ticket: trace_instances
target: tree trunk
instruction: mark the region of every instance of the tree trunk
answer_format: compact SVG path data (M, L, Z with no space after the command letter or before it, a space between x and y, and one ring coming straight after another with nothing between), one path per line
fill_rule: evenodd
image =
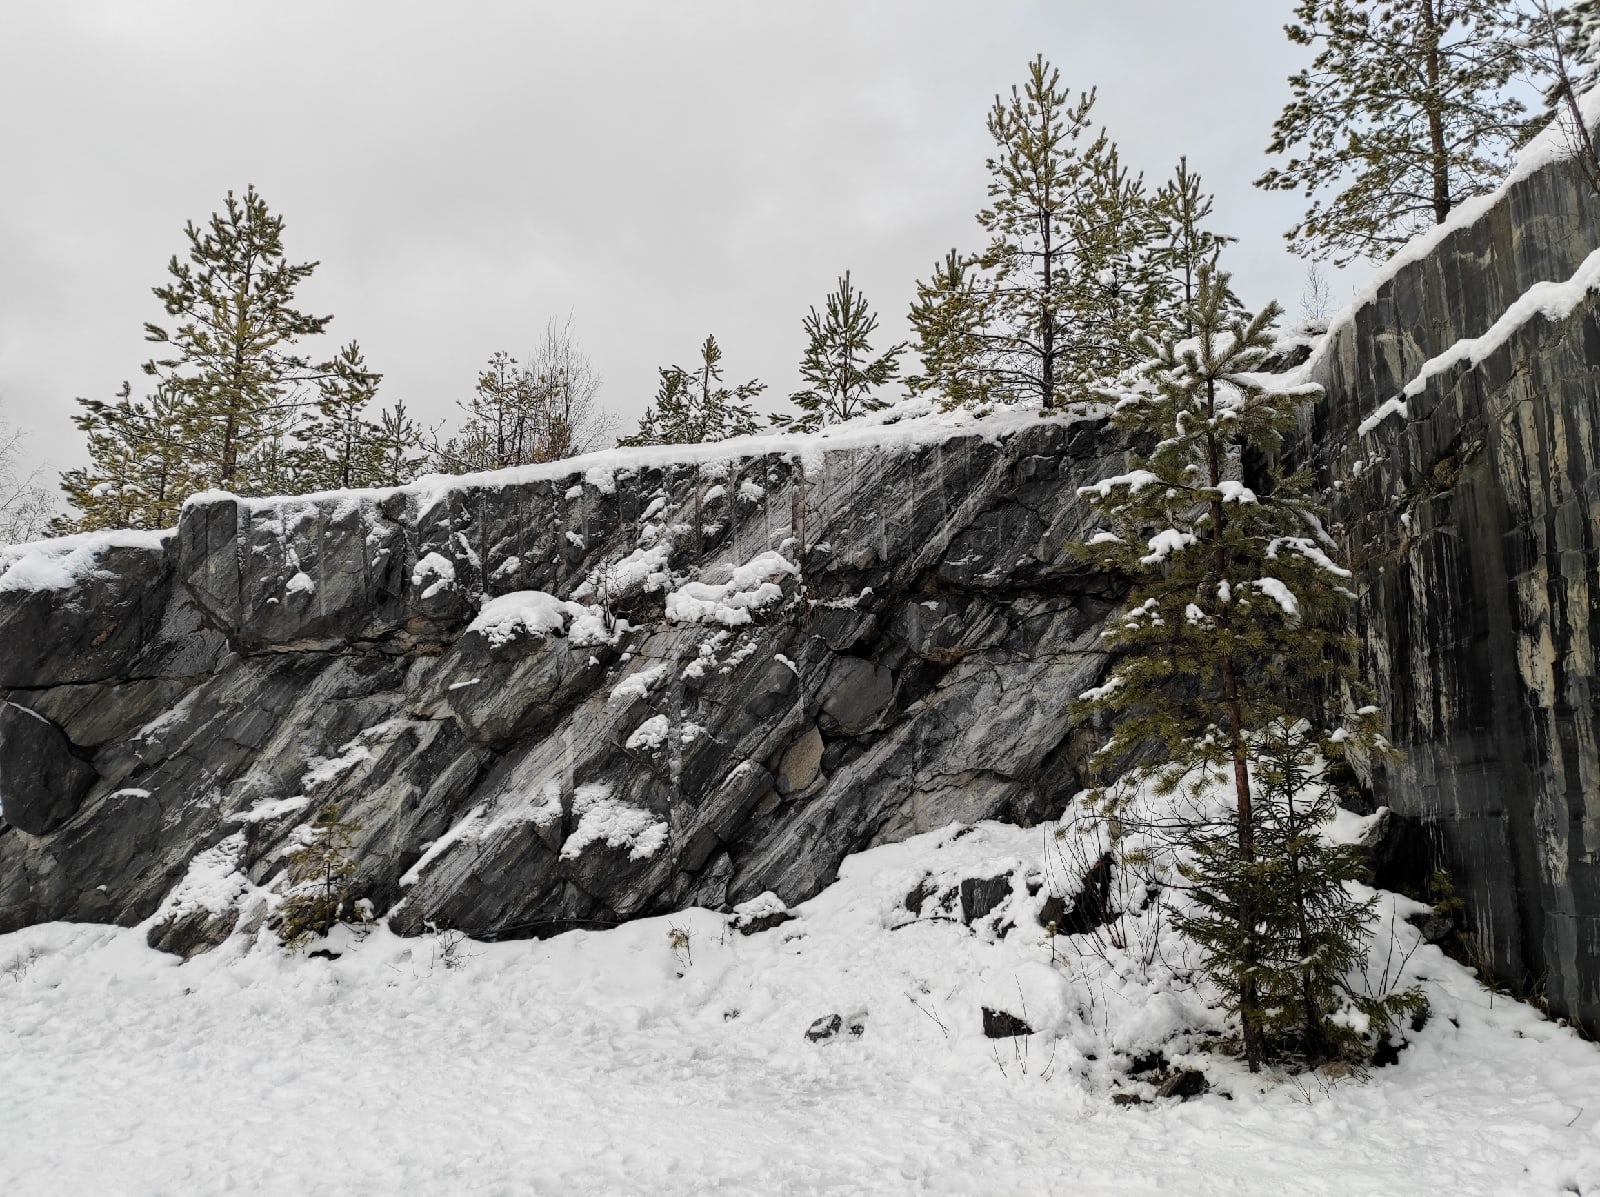
M1445 223L1452 206L1449 182L1449 154L1446 146L1441 97L1439 93L1441 68L1439 42L1442 35L1435 9L1435 0L1420 0L1419 16L1427 46L1425 64L1428 92L1425 103L1428 123L1430 172L1432 179L1433 206L1437 224Z
M1248 761L1245 754L1242 708L1238 684L1230 655L1224 651L1220 659L1235 791L1236 846L1241 868L1236 917L1240 934L1239 1003L1244 1051L1250 1072L1259 1072L1264 1056L1259 988L1254 972L1259 956L1256 943L1258 914L1254 874L1253 812ZM1212 534L1216 544L1216 570L1219 583L1227 580L1227 563L1221 538L1226 514L1221 498L1215 497L1210 502ZM1223 480L1221 449L1213 432L1206 437L1209 484L1215 490ZM1207 380L1207 418L1215 420L1216 381ZM1223 632L1228 631L1224 607Z

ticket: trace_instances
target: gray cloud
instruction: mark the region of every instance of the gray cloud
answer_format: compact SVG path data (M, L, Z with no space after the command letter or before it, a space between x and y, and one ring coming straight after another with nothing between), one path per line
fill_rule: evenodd
M108 396L148 355L140 327L161 314L151 294L189 219L202 222L228 191L254 183L286 222L290 256L323 263L301 295L308 310L334 313L333 337L360 339L389 399L401 397L431 420L444 419L493 349L526 349L549 317L573 313L579 338L605 376L604 398L629 428L653 390L657 365L690 358L707 330L719 336L731 375L765 378L775 400L794 386L802 315L847 267L883 314L885 336L901 337L914 283L950 245L977 248L989 103L1042 51L1073 88L1100 86L1098 114L1122 145L1126 160L1157 179L1184 153L1218 194L1218 226L1243 238L1230 263L1247 301L1297 303L1304 270L1281 246L1297 203L1251 189L1296 54L1280 32L1288 0L1033 0L814 0L780 5L749 0L569 0L565 3L205 3L198 0L105 0L95 3L8 6L0 49L0 105L7 114L0 202L0 411L28 432L32 454L57 469L78 459L73 396Z

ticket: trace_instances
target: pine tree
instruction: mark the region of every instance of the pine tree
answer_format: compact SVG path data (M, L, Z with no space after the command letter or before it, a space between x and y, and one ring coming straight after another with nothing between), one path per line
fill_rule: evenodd
M750 404L767 386L755 379L731 388L722 384L721 349L709 333L701 347L701 361L692 371L677 365L659 368L659 389L642 419L637 433L618 442L625 446L664 444L710 443L756 432L760 424Z
M458 403L468 416L455 436L432 447L438 469L453 473L488 470L554 461L596 448L611 434L612 418L596 402L601 380L589 360L576 346L570 320L561 326L552 320L524 365L505 351L496 351L480 374L472 395Z
M1276 121L1269 153L1294 155L1256 180L1266 190L1302 191L1308 198L1332 191L1330 198L1315 198L1305 216L1286 235L1295 251L1343 264L1361 255L1379 261L1427 226L1445 221L1453 207L1496 186L1508 166L1508 152L1522 128L1523 104L1504 90L1519 66L1515 7L1504 0L1298 0L1294 22L1284 28L1293 43L1318 49L1312 66L1290 77L1293 98Z
M116 528L157 529L175 525L183 500L206 484L197 472L184 435L189 423L189 397L180 389L164 381L145 399L133 399L130 384L125 381L114 402L78 398L82 411L72 419L86 435L90 465L63 472L61 486L80 516L55 522L51 529L58 534Z
M1521 14L1520 25L1523 53L1523 74L1542 91L1544 108L1529 121L1521 139L1524 143L1553 123L1558 124L1569 159L1578 167L1591 191L1600 196L1600 152L1579 105L1579 98L1600 80L1600 0L1579 0L1563 5L1553 5L1546 0L1532 0L1528 9Z
M1087 558L1132 579L1127 612L1109 623L1103 639L1116 656L1109 680L1082 698L1088 712L1110 716L1111 737L1098 758L1121 777L1090 792L1106 817L1128 818L1129 795L1146 785L1175 803L1190 904L1178 910L1175 924L1201 946L1205 970L1240 1017L1244 1050L1252 1070L1259 1068L1286 1020L1298 1026L1302 1043L1329 1037L1347 966L1359 951L1367 913L1347 896L1352 862L1320 847L1316 819L1327 811L1311 794L1310 774L1351 749L1382 750L1371 708L1347 713L1349 695L1360 691L1348 621L1353 596L1312 497L1309 472L1275 473L1250 488L1233 475L1241 457L1272 459L1314 387L1273 389L1259 372L1271 348L1275 304L1253 318L1239 311L1225 276L1206 268L1199 274L1190 341L1140 342L1150 359L1140 384L1117 397L1115 422L1154 450L1127 472L1080 491L1111 525L1079 549ZM1207 803L1219 779L1232 796L1220 811ZM1303 947L1316 955L1309 965L1298 954Z
M353 855L355 834L362 828L359 823L341 820L338 804L329 804L316 814L303 841L287 857L288 892L276 910L277 930L281 943L290 948L298 948L315 936L323 936L338 923L355 917L349 887L358 870Z
M1200 271L1216 267L1221 250L1238 238L1214 233L1205 227L1214 207L1214 198L1202 189L1200 175L1190 172L1186 157L1181 157L1173 177L1154 194L1151 205L1154 217L1161 231L1152 253L1153 264L1168 277L1160 300L1159 323L1169 334L1183 339L1193 335L1192 312Z
M773 415L772 423L798 432L808 432L889 406L887 402L873 391L899 377L898 358L906 347L902 342L875 356L870 343L879 323L862 292L854 287L848 270L826 301L824 314L812 307L802 324L809 340L798 370L807 387L791 395L789 400L804 412L803 416Z
M189 223L184 230L189 244L186 262L174 256L167 267L172 281L154 289L168 316L178 321L172 329L147 322L146 339L171 348L172 356L146 362L143 370L181 401L184 435L193 471L205 483L247 494L263 492L255 471L280 459L265 442L283 433L281 416L302 401L298 391L325 372L296 351L300 338L320 334L332 318L307 314L292 306L296 288L313 274L317 262L288 263L282 240L284 225L251 186L240 200L230 190L222 213L213 214L205 229Z
M924 366L921 373L907 377L906 385L913 394L933 394L948 408L963 405L984 407L997 399L985 358L983 301L977 289L975 263L951 248L927 282L918 282L909 320L916 336L915 349Z
M377 423L371 428L369 444L372 455L372 473L365 485L392 487L404 485L416 479L426 466L427 456L423 449L424 441L423 429L407 413L403 400L397 400L394 405L381 409Z
M382 375L368 369L358 343L351 341L327 365L324 375L317 380L317 404L296 436L305 446L295 455L296 490L331 490L374 485L382 450L377 442L377 429L363 413L375 397Z
M1090 135L1095 92L1081 93L1074 104L1060 87L1059 73L1040 56L1030 63L1028 82L1005 98L997 96L987 122L998 152L988 160L990 205L978 213L978 222L992 240L977 262L986 274L979 288L984 308L983 334L990 375L997 388L1015 401L1030 397L1047 410L1069 399L1068 379L1085 375L1079 345L1073 344L1072 286L1079 281L1076 218L1096 163L1110 145L1103 132Z
M1163 226L1141 177L1122 165L1116 145L1091 123L1095 92L1081 93L1074 102L1061 87L1059 73L1040 56L1030 63L1027 83L996 99L987 122L997 150L987 161L989 203L976 217L990 239L984 252L967 259L952 251L929 282L921 283L910 315L924 368L910 383L916 392L937 391L946 403L1032 402L1045 409L1091 400L1095 386L1134 364L1133 339L1159 317L1171 284L1154 251Z

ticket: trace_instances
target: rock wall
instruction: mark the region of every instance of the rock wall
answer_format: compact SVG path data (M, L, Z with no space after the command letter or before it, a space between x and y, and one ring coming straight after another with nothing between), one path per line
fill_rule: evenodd
M1484 211L1398 270L1331 337L1312 371L1327 393L1307 418L1307 447L1327 480L1335 518L1343 522L1359 572L1369 672L1404 757L1376 780L1380 798L1412 820L1417 836L1397 881L1420 883L1431 869L1445 868L1467 906L1469 929L1487 964L1508 984L1548 998L1550 1009L1600 1034L1600 751L1595 639L1600 633L1600 305L1579 286L1577 305L1520 303L1539 283L1572 279L1600 243L1600 206L1571 164L1551 163L1515 179ZM1365 420L1416 380L1403 411L1363 431ZM1496 330L1471 359L1440 369L1439 356Z
M974 434L886 427L725 460L703 447L677 462L639 452L578 473L540 467L442 486L263 502L208 495L188 505L175 533L60 542L26 567L45 581L0 575L1 713L0 930L50 918L137 922L158 914L151 941L188 953L261 912L256 888L273 882L305 821L330 800L357 824L358 890L402 932L436 923L483 937L523 935L773 892L791 902L818 892L848 852L962 818L1037 819L1060 809L1078 786L1065 701L1099 676L1096 629L1107 608L1104 583L1077 570L1062 546L1086 533L1075 489L1105 472L1103 422L989 420Z
M401 932L435 924L486 937L533 934L775 891L788 902L816 893L848 852L957 819L1046 817L1075 793L1085 741L1067 721L1067 700L1100 677L1097 631L1115 588L1076 567L1063 546L1088 531L1075 488L1123 464L1104 423L1012 415L956 429L932 420L805 438L624 455L398 490L255 502L205 495L187 506L177 531L60 542L0 566L0 931L48 918L152 923L152 943L190 953L256 917L307 819L331 801L357 824L358 890ZM1415 886L1443 867L1465 900L1472 939L1502 979L1546 994L1552 1011L1600 1032L1600 749L1595 676L1600 607L1600 305L1580 286L1576 303L1527 304L1540 282L1571 279L1600 243L1600 212L1576 171L1557 163L1525 170L1500 194L1395 267L1305 367L1327 392L1306 414L1299 453L1316 464L1357 568L1368 669L1404 757L1370 780L1411 833L1382 880ZM1497 335L1451 366L1440 357L1493 330Z

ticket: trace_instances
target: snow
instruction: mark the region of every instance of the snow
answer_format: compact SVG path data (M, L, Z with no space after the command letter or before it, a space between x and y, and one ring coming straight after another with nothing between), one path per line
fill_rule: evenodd
M49 540L0 547L0 592L27 590L66 590L77 586L88 576L98 574L111 575L100 568L100 558L113 549L163 551L174 533L170 530L153 531L114 531L85 533Z
M454 563L437 552L429 552L417 561L411 576L411 583L413 587L423 588L420 597L426 599L444 590L453 588L456 578Z
M1427 257L1448 238L1478 222L1502 202L1516 184L1543 168L1571 155L1563 120L1556 120L1517 152L1515 165L1496 190L1455 205L1444 222L1416 236L1368 276L1366 282L1328 323L1328 333L1320 338L1308 362L1280 377L1280 383L1286 384L1313 377L1323 358L1333 347L1339 329L1352 323L1360 310L1377 299L1380 291L1408 266ZM1477 354L1472 360L1477 361L1548 302L1553 307L1545 313L1556 319L1570 311L1577 301L1566 303L1578 286L1586 291L1597 280L1593 253L1567 283L1536 283L1527 294L1538 296L1524 306L1526 295L1518 299L1501 319L1512 323L1470 341L1481 342L1470 347L1456 346L1440 357L1458 353ZM1581 96L1579 104L1583 119L1592 129L1600 119L1600 87ZM1369 431L1364 420L1361 435Z
M615 710L647 697L669 674L670 666L665 663L657 663L639 669L625 677L611 690L607 700L608 708Z
M1397 396L1391 398L1380 405L1358 425L1357 432L1358 436L1365 436L1372 432L1385 420L1392 416L1406 417L1409 412L1404 398ZM1359 468L1352 471L1358 477Z
M625 747L630 750L643 749L653 750L665 743L670 734L670 721L666 715L657 715L646 720L630 735L625 743Z
M753 614L782 600L783 592L777 580L789 576L799 576L800 568L776 551L768 550L735 569L726 583L716 585L690 581L667 595L666 615L669 620L682 623L713 623L728 627L742 626L752 622Z
M1300 605L1298 599L1285 583L1275 577L1265 576L1255 580L1251 584L1255 589L1273 599L1290 619L1299 617Z
M542 590L512 592L484 600L479 613L466 630L481 633L492 647L498 648L525 636L541 640L550 635L566 635L573 647L590 647L603 644L613 645L632 628L626 620L609 618L602 607L559 599Z
M1488 993L1431 946L1415 950L1407 974L1422 976L1435 1014L1394 1066L1359 1075L1250 1078L1236 1062L1197 1051L1191 1038L1165 1041L1169 1059L1208 1071L1215 1091L1192 1102L1113 1107L1114 1088L1149 1095L1149 1086L1126 1077L1126 1054L1193 1018L1202 1032L1212 1017L1193 991L1145 985L1115 948L1102 963L1092 937L1047 939L1019 883L997 912L1019 924L1005 939L947 917L911 918L903 899L919 883L1045 866L1046 892L1059 886L1049 832L984 824L925 835L847 859L835 886L792 910L797 920L751 937L729 932L725 916L697 909L608 929L497 944L338 930L326 943L338 960L284 954L270 940L239 937L185 965L144 945L145 929L51 923L0 937L0 1191L40 1197L86 1193L387 1193L922 1194L1426 1195L1595 1193L1600 1185L1600 1051L1522 1005ZM982 1003L1026 1014L1044 1032L1014 1041L983 1038ZM864 1030L816 1045L803 1037L811 1022L836 1012ZM233 883L222 851L190 892L216 898ZM744 907L752 914L783 908L769 896Z
M1166 561L1171 555L1199 542L1195 535L1170 528L1160 531L1148 540L1149 554L1140 558L1140 563L1144 565L1154 565Z
M613 799L610 787L602 783L590 783L576 787L572 811L579 822L563 844L559 855L565 860L575 859L591 844L602 843L611 848L628 848L630 860L641 861L652 857L666 844L668 826L651 811Z

